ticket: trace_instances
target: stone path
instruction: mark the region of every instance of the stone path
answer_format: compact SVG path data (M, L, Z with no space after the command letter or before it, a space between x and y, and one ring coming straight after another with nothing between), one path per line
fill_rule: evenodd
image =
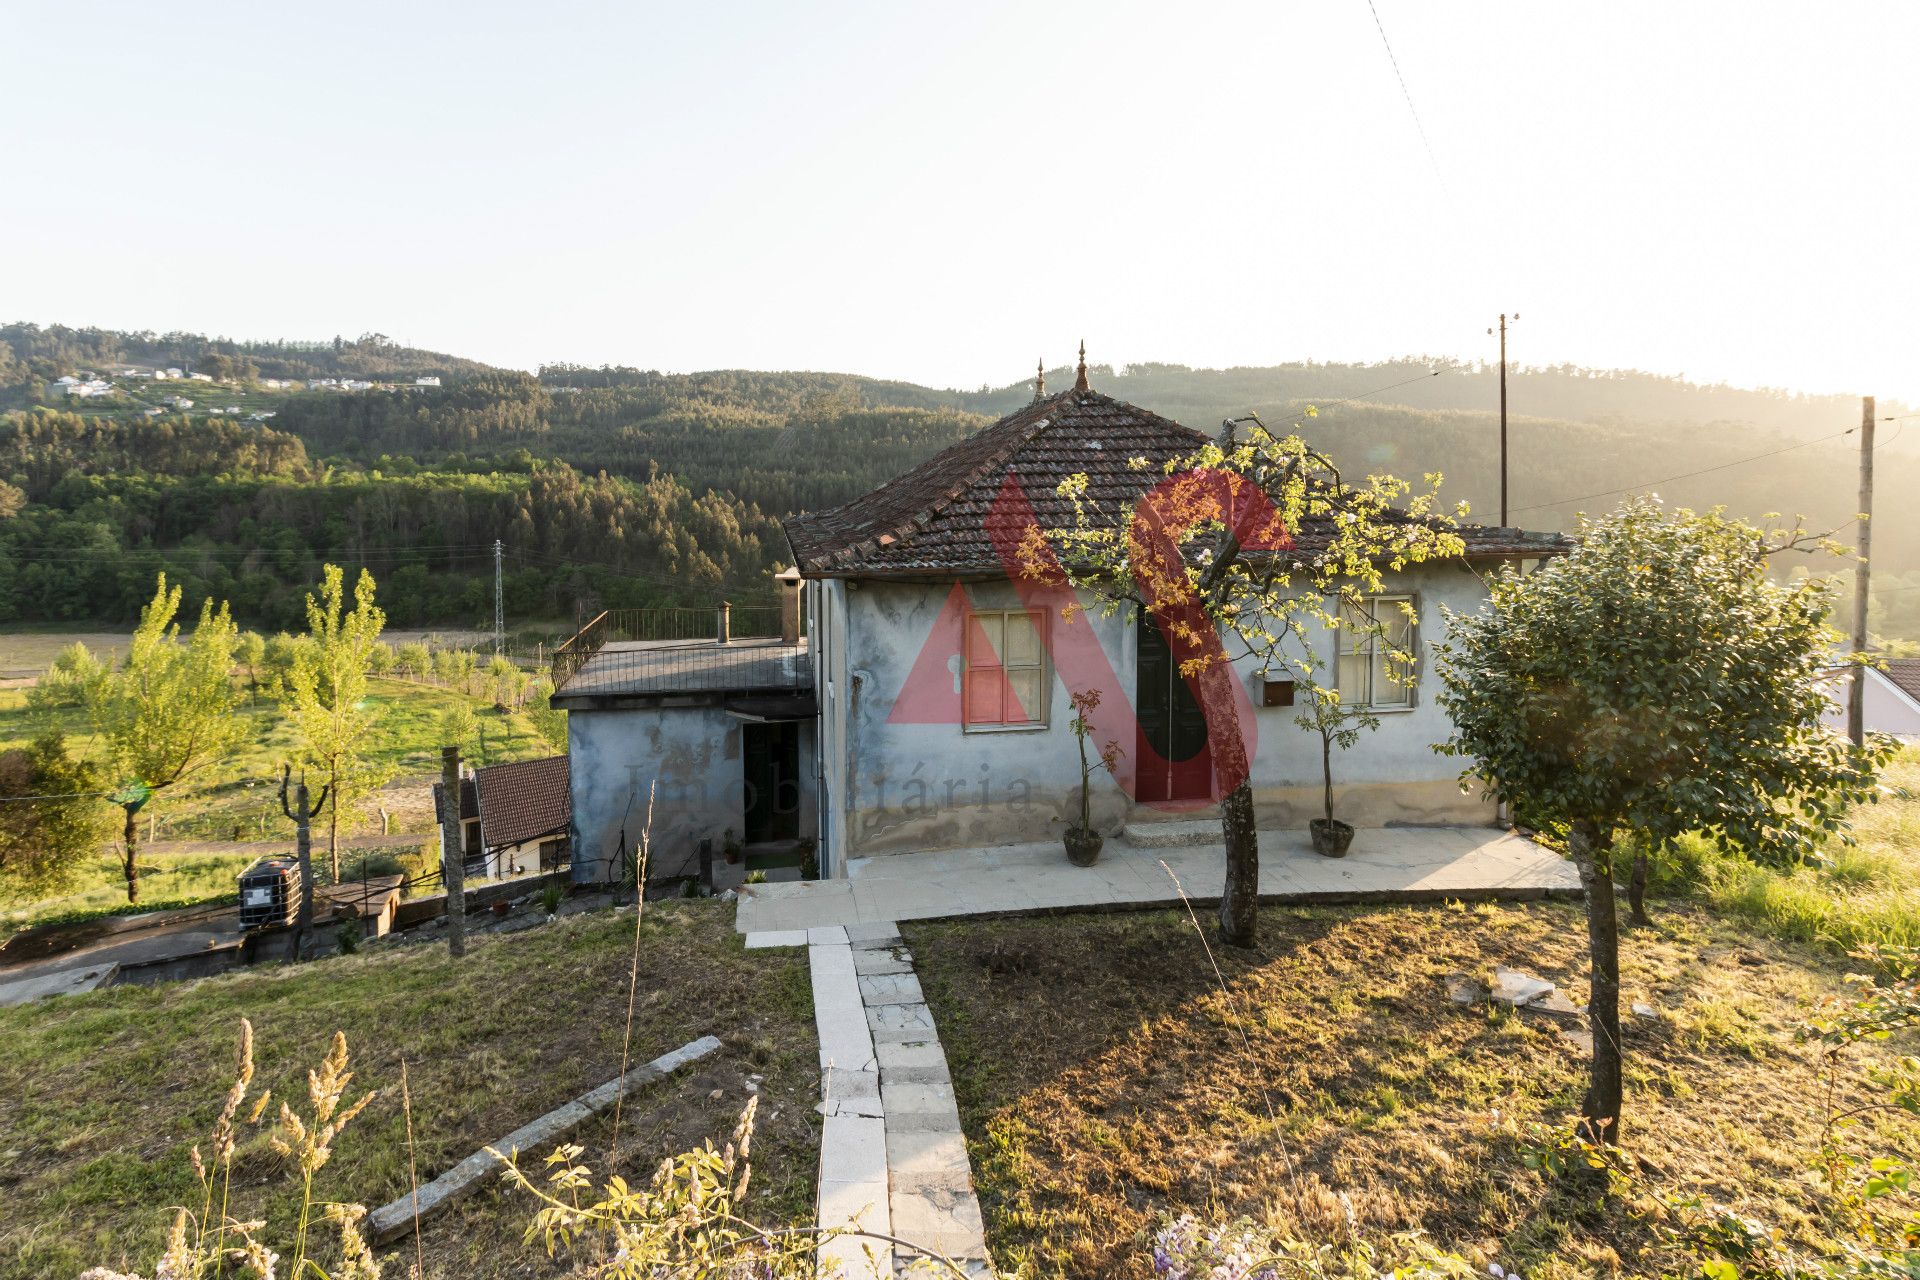
M1216 899L1224 876L1224 846L1200 841L1210 829L1197 824L1168 823L1129 828L1129 837L1111 838L1093 868L1072 867L1058 841L969 849L904 853L851 860L846 879L746 886L741 888L735 926L742 932L789 931L811 927L1088 907L1169 905L1179 901L1175 885L1159 862L1165 861L1197 904ZM1516 899L1579 895L1580 887L1574 868L1558 854L1516 834L1489 827L1361 828L1347 857L1329 860L1312 852L1303 832L1260 832L1262 899L1286 902L1418 901Z
M817 1220L822 1229L847 1226L912 1243L954 1262L969 1276L990 1276L982 1223L946 1060L911 962L892 921L748 934L746 947L808 946L822 1069L823 1116ZM890 1280L896 1275L953 1275L951 1269L926 1262L920 1249L847 1235L826 1242L819 1251L820 1265L837 1264L846 1280Z

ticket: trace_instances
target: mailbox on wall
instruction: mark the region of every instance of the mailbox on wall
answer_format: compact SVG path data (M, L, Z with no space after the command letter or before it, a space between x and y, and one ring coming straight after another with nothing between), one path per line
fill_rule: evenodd
M1295 686L1292 680L1263 679L1262 684L1262 705L1266 707L1286 707L1293 706L1295 701Z

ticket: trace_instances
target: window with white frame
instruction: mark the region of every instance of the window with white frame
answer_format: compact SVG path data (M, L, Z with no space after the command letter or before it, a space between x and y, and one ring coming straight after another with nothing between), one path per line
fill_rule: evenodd
M1044 640L1049 617L1045 610L969 611L964 629L963 714L965 730L985 730L1044 727L1048 721L1048 691L1051 683Z
M1394 655L1415 655L1417 603L1413 595L1381 595L1343 602L1339 641L1337 684L1343 705L1374 710L1406 709L1414 705L1416 666Z

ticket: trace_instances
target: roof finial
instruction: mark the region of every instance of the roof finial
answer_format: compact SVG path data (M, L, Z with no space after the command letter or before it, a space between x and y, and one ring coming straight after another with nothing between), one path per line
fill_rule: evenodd
M1083 392L1089 390L1087 374L1086 355L1084 339L1079 343L1079 359L1078 363L1075 390Z
M1034 401L1037 402L1045 398L1044 358L1037 360L1036 368L1035 391Z

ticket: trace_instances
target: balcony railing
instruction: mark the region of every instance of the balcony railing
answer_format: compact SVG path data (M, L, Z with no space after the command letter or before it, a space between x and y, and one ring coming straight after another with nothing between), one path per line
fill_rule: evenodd
M595 683L629 683L646 677L648 683L663 682L662 691L694 689L702 680L739 681L761 676L774 654L792 652L794 646L780 645L781 611L778 607L722 605L714 609L616 609L602 612L554 652L551 671L555 691L563 689L598 655L604 660L595 667ZM783 680L776 686L722 684L718 687L799 687ZM625 678L615 677L616 668Z

